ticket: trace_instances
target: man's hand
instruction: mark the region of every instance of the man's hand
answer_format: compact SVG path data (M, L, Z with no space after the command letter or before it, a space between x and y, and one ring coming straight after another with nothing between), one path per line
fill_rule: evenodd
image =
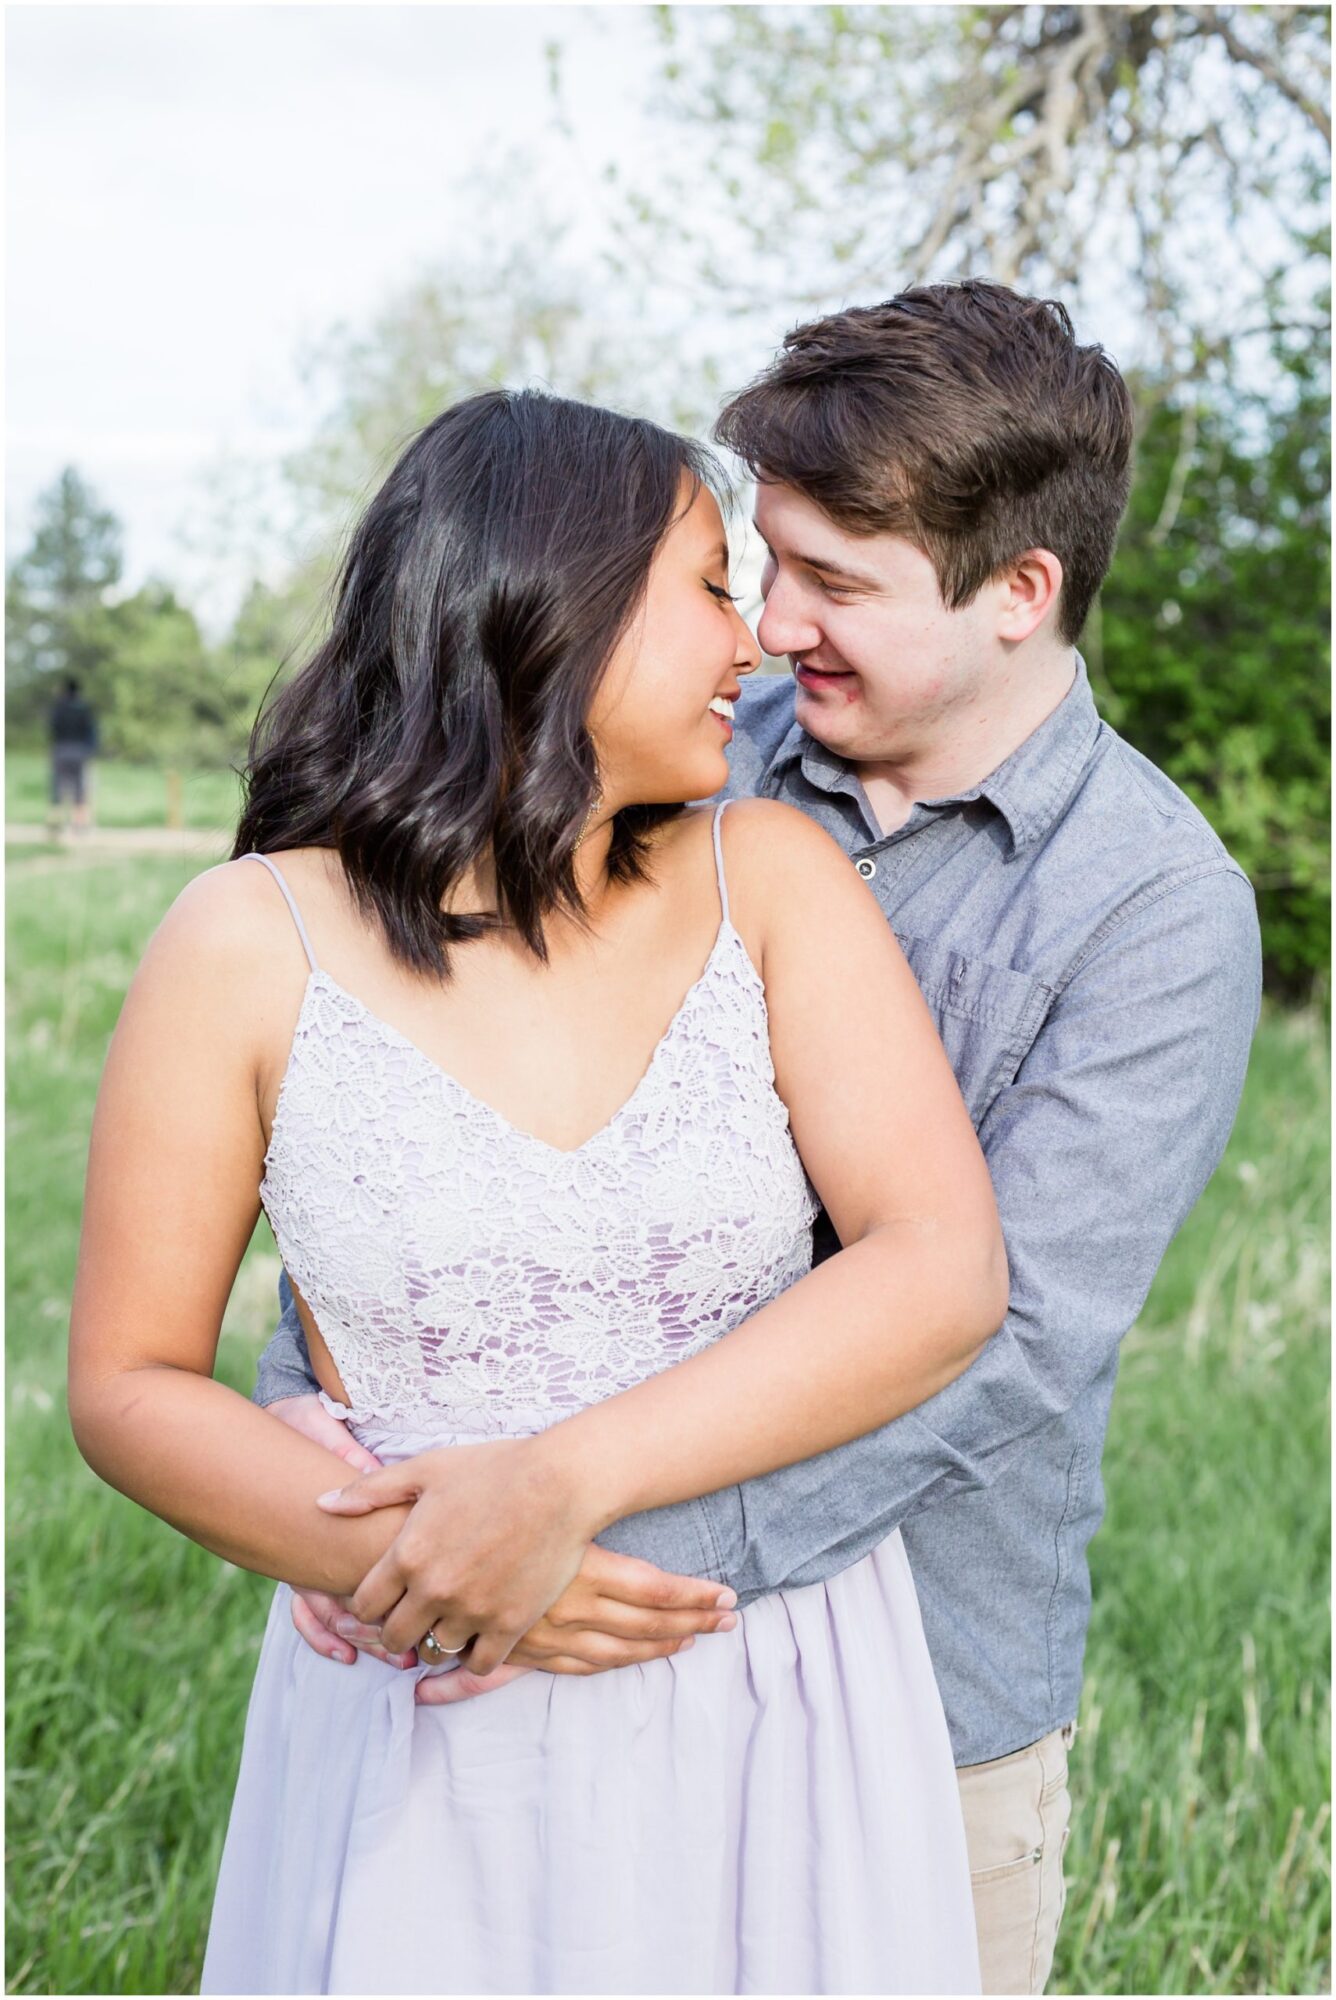
M420 1705L445 1705L493 1690L534 1669L583 1676L680 1652L692 1646L696 1635L734 1629L736 1594L724 1585L667 1573L643 1561L589 1544L578 1573L547 1612L519 1640L502 1666L484 1677L469 1671L467 1650L458 1669L419 1681L415 1698Z
M351 1599L332 1596L312 1590L300 1591L293 1589L291 1612L294 1628L309 1647L322 1656L343 1664L354 1664L359 1650L391 1666L406 1670L418 1664L417 1652L389 1653L380 1645L380 1627L362 1625L351 1611Z
M343 1460L360 1473L380 1469L382 1462L357 1442L344 1423L329 1414L316 1393L279 1399L267 1406L269 1413Z
M354 1664L360 1649L390 1665L407 1668L417 1664L416 1652L390 1655L378 1644L378 1628L362 1627L351 1614L349 1602L317 1591L293 1592L291 1611L294 1627L304 1642L320 1655L343 1664ZM279 1399L267 1406L271 1414L341 1459L359 1473L379 1469L381 1462L355 1440L344 1423L329 1414L316 1394Z

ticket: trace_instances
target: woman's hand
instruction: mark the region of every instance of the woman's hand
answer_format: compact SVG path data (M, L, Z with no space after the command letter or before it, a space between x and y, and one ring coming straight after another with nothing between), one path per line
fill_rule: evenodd
M579 1572L586 1547L603 1524L574 1471L569 1455L554 1451L541 1436L436 1449L367 1475L347 1487L320 1496L318 1504L327 1512L353 1516L403 1502L416 1503L399 1536L354 1593L350 1610L365 1625L380 1624L382 1645L390 1654L406 1651L432 1629L443 1646L461 1648L473 1640L469 1669L484 1678L502 1664L526 1632L547 1612Z

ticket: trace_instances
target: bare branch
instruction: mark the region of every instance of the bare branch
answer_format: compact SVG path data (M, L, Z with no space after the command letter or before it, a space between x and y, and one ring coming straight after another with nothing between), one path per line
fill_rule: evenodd
M1026 101L1033 99L1040 86L1036 76L1030 72L988 103L986 120L975 126L961 145L953 174L922 237L907 253L908 264L916 279L925 277L959 219L960 199L967 189L972 193L996 177L986 164L988 155L1004 128Z
M1151 546L1162 547L1172 530L1180 510L1195 450L1199 426L1199 408L1195 399L1188 402L1184 408L1178 447L1159 515L1147 538Z
M1253 69L1264 78L1304 115L1330 146L1332 134L1330 117L1322 106L1314 101L1266 52L1249 46L1239 38L1225 14L1216 7L1204 7L1194 10L1204 29L1217 37L1235 64Z

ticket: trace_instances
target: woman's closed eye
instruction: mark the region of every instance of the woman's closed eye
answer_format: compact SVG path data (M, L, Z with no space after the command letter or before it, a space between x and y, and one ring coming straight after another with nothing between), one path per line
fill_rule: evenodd
M739 601L728 590L704 579L708 592L718 600L733 603Z

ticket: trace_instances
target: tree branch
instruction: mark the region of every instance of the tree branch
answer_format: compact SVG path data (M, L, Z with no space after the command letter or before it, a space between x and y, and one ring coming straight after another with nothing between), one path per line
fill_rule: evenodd
M1159 515L1147 538L1151 546L1162 547L1172 530L1180 510L1196 445L1199 425L1199 408L1193 399L1184 408L1178 447Z
M1195 10L1204 30L1217 36L1233 62L1241 66L1250 68L1262 76L1304 115L1330 146L1332 134L1330 117L1321 105L1313 101L1285 71L1263 51L1250 47L1240 39L1221 10L1213 7L1203 7Z

